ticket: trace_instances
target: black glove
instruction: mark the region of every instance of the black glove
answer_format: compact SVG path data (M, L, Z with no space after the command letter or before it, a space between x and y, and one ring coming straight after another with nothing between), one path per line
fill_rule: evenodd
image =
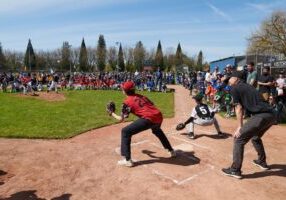
M106 106L106 110L108 113L110 115L115 112L116 108L115 103L111 101L112 102L109 102Z
M185 123L179 123L176 127L177 132L178 131L181 130L185 128Z

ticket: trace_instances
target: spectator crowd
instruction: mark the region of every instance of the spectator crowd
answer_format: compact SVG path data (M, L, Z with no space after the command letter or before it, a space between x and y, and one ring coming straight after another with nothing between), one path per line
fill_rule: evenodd
M49 92L53 90L57 92L60 90L87 90L108 89L119 90L122 83L128 80L133 80L136 86L137 90L144 91L142 90L152 91L167 92L167 84L180 84L190 90L190 95L194 95L200 93L204 95L205 101L218 111L225 111L225 117L228 118L235 115L234 108L232 101L232 97L230 93L231 87L223 83L228 78L235 69L231 65L227 65L221 72L217 66L212 72L209 70L205 72L197 71L185 73L163 72L159 69L154 72L112 72L90 73L47 73L43 72L31 73L10 73L0 72L0 91L7 92L21 92L25 94L31 93L33 95L37 95L36 91L44 91ZM286 81L283 70L278 77L271 76L270 67L263 67L259 75L255 69L255 64L251 62L242 69L243 76L241 80L257 89L263 99L273 106L274 109L281 113L285 112L286 98ZM245 117L248 117L248 113L245 113Z
M177 82L190 90L190 94L193 95L199 93L203 94L206 102L210 104L215 109L219 111L225 111L225 117L228 118L235 115L234 108L232 101L232 97L230 93L231 87L224 83L224 80L231 76L232 72L235 70L237 70L230 65L227 65L221 72L217 66L212 73L209 69L207 72L200 72L183 73L176 77ZM252 62L243 67L241 74L242 74L242 81L246 82L247 84L251 85L257 89L264 101L268 102L277 111L278 115L285 113L286 97L286 80L284 76L284 71L281 71L277 77L272 76L270 72L270 67L266 66L262 68L261 73L258 74L255 68L255 64ZM245 114L245 118L249 117L247 112Z
M0 89L4 92L9 92L13 93L18 92L22 92L25 94L31 93L35 96L37 91L45 91L49 92L53 90L57 92L60 90L85 90L108 89L120 89L120 84L128 80L133 80L135 83L138 90L158 91L162 92L166 92L167 88L166 85L175 83L175 77L174 73L170 72L163 72L158 69L155 73L147 72L140 72L136 71L135 73L129 72L113 72L91 73L72 73L74 74L66 73L47 73L43 72L33 73L4 73L6 72L0 73Z

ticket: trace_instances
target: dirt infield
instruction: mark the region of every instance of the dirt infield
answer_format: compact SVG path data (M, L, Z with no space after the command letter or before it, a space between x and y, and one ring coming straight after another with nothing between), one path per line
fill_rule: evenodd
M176 113L174 118L164 120L163 128L174 147L179 150L178 158L170 158L150 131L134 136L132 142L132 156L137 162L134 168L126 168L117 166L120 137L120 129L127 124L119 124L91 131L68 140L38 140L16 139L0 139L0 199L19 200L51 199L56 200L133 199L192 199L201 200L206 199L219 200L223 199L242 200L264 200L268 199L275 200L286 200L286 126L273 126L264 137L264 142L268 158L268 162L273 170L267 171L262 171L250 162L257 157L251 144L246 144L245 155L243 166L244 179L240 180L224 176L220 172L222 167L227 167L231 164L232 152L232 137L221 139L214 136L214 127L195 127L195 132L199 137L192 141L187 138L184 131L176 132L175 127L177 123L185 120L190 112L192 105L188 91L179 86L175 86L175 109ZM236 122L232 120L219 117L218 120L224 132L231 133L235 130Z

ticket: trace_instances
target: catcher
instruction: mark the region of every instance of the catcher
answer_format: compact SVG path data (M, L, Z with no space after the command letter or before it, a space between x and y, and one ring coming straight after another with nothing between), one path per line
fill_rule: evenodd
M159 109L155 107L153 103L146 97L135 93L135 84L131 81L126 81L121 86L123 92L127 97L124 101L122 107L122 111L120 116L115 113L115 104L111 101L107 106L107 110L108 114L121 122L126 118L128 118L129 114L132 113L140 118L123 128L121 132L121 154L123 157L123 159L118 161L118 165L126 166L127 167L131 167L134 165L131 156L131 140L132 136L147 129L151 129L153 134L159 139L165 149L167 149L170 156L172 157L176 157L176 153L173 149L170 143L161 128L163 118L162 114Z
M189 127L189 131L188 136L190 139L195 139L194 128L194 124L200 125L203 126L208 126L214 124L215 127L219 137L223 137L224 135L220 130L219 125L214 115L215 115L215 110L213 110L208 106L206 104L202 103L203 95L200 93L193 97L193 99L195 99L196 104L195 108L193 108L190 118L187 121L183 123L179 123L176 128L176 130L180 130L184 129L186 125L190 123Z

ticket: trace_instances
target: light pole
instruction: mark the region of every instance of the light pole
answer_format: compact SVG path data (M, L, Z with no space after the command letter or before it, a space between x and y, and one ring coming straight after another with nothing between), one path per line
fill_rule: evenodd
M119 49L117 55L116 67L116 71L118 74L119 70ZM120 43L118 41L114 43L116 44L116 47L117 45L117 48Z

